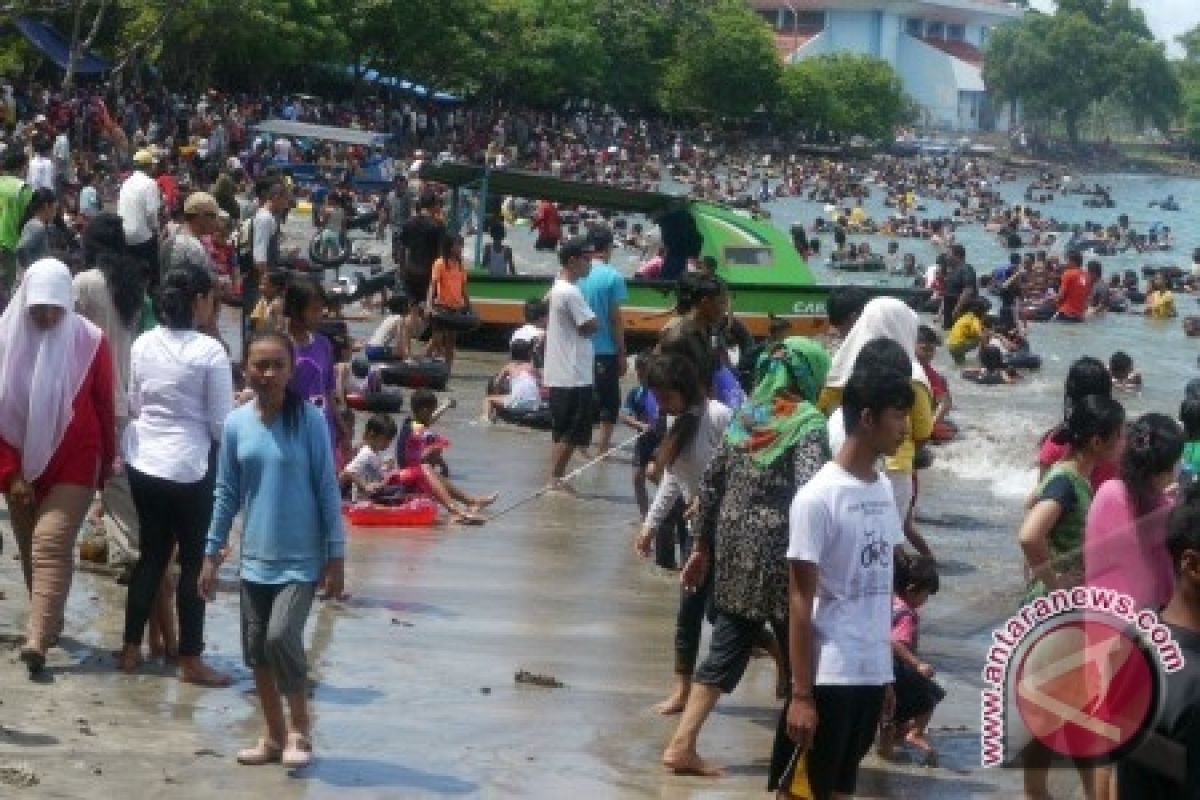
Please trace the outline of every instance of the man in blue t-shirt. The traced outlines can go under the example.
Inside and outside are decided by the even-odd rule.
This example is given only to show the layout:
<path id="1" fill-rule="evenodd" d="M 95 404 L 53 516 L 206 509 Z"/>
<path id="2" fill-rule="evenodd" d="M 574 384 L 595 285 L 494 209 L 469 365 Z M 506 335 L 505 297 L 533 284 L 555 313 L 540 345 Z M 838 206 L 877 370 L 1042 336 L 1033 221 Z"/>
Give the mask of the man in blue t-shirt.
<path id="1" fill-rule="evenodd" d="M 607 227 L 595 227 L 589 233 L 592 262 L 590 273 L 578 282 L 578 287 L 596 317 L 599 327 L 592 339 L 595 369 L 594 382 L 600 426 L 599 452 L 604 454 L 610 447 L 614 426 L 618 419 L 621 405 L 620 381 L 627 369 L 624 328 L 621 305 L 629 298 L 625 279 L 610 263 L 613 245 L 613 235 Z"/>

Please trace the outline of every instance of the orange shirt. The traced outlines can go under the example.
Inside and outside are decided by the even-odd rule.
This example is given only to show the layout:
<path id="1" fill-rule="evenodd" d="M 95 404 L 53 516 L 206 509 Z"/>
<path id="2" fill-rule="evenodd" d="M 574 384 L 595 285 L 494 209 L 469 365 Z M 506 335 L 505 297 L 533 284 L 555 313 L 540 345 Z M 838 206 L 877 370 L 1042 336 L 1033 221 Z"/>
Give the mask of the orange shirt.
<path id="1" fill-rule="evenodd" d="M 1083 270 L 1076 268 L 1069 268 L 1062 274 L 1058 303 L 1058 311 L 1072 316 L 1076 318 L 1083 318 L 1086 314 L 1089 292 L 1089 283 L 1087 275 Z"/>
<path id="2" fill-rule="evenodd" d="M 433 290 L 433 299 L 436 304 L 457 309 L 466 307 L 466 292 L 467 274 L 460 261 L 447 262 L 445 258 L 439 258 L 434 262 L 431 279 Z"/>

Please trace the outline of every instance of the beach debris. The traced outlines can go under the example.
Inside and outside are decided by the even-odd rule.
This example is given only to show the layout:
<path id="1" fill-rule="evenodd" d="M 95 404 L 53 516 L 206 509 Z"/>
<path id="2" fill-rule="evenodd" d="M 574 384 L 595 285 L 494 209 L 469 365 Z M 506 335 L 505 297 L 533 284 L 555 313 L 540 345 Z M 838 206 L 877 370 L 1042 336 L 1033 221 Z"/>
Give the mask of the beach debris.
<path id="1" fill-rule="evenodd" d="M 563 688 L 564 684 L 552 675 L 544 675 L 530 672 L 522 669 L 517 672 L 514 677 L 515 682 L 547 688 Z"/>
<path id="2" fill-rule="evenodd" d="M 20 764 L 0 766 L 0 784 L 21 788 L 28 788 L 40 784 L 40 779 L 36 772 L 27 764 L 21 763 Z"/>

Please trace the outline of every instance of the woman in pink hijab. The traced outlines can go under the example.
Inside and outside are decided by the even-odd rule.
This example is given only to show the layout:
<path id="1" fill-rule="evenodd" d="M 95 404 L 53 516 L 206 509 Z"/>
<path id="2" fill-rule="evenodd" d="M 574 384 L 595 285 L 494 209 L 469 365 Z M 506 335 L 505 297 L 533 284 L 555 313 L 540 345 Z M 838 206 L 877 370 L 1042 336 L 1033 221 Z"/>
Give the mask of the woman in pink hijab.
<path id="1" fill-rule="evenodd" d="M 0 319 L 0 487 L 5 493 L 31 603 L 26 642 L 20 653 L 32 676 L 44 668 L 47 649 L 56 641 L 62 629 L 65 604 L 72 576 L 75 539 L 92 498 L 112 471 L 116 454 L 112 360 L 109 347 L 100 329 L 74 311 L 72 277 L 65 263 L 46 257 L 32 264 Z"/>

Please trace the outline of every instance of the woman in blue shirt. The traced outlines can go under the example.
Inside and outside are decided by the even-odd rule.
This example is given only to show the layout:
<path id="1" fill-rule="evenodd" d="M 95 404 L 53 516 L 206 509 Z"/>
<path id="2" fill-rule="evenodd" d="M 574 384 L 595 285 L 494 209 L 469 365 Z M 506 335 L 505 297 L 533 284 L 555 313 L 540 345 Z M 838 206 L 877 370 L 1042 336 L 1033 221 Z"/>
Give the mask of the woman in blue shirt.
<path id="1" fill-rule="evenodd" d="M 322 584 L 327 596 L 340 597 L 343 591 L 345 538 L 341 520 L 340 497 L 327 425 L 322 412 L 288 387 L 296 357 L 290 340 L 279 333 L 266 333 L 251 341 L 245 367 L 246 379 L 257 398 L 231 413 L 225 422 L 217 474 L 215 504 L 200 582 L 201 593 L 211 601 L 221 558 L 235 514 L 243 513 L 240 572 L 242 640 L 245 662 L 253 671 L 267 727 L 266 737 L 237 756 L 245 766 L 279 762 L 290 768 L 306 767 L 312 760 L 311 725 L 307 699 L 307 667 L 303 644 L 303 631 L 317 587 Z M 289 729 L 284 716 L 282 698 L 286 699 L 292 722 Z"/>

